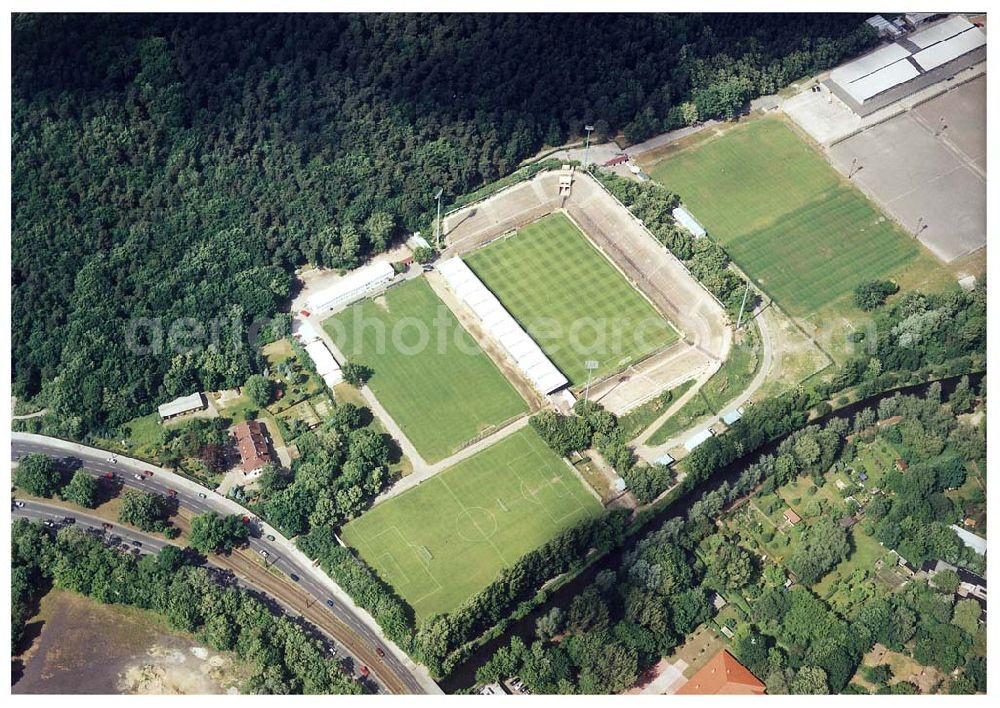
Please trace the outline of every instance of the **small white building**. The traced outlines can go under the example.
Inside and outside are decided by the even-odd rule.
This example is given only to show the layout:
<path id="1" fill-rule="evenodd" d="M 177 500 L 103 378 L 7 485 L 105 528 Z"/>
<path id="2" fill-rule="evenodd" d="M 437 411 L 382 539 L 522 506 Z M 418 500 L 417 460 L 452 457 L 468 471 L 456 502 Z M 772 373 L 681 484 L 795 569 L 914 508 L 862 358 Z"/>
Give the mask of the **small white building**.
<path id="1" fill-rule="evenodd" d="M 692 234 L 696 238 L 701 238 L 706 235 L 706 231 L 694 217 L 691 213 L 681 206 L 674 208 L 672 214 L 673 218 L 684 228 Z"/>
<path id="2" fill-rule="evenodd" d="M 320 334 L 308 320 L 302 319 L 296 319 L 293 326 L 294 330 L 294 335 L 304 346 L 320 339 Z"/>
<path id="3" fill-rule="evenodd" d="M 420 232 L 414 232 L 410 238 L 406 241 L 406 245 L 414 252 L 417 248 L 422 248 L 431 249 L 431 245 L 426 239 L 421 236 Z"/>
<path id="4" fill-rule="evenodd" d="M 339 279 L 328 287 L 312 295 L 308 299 L 309 309 L 314 312 L 324 312 L 353 303 L 371 293 L 380 290 L 389 284 L 396 275 L 390 262 L 380 261 L 358 269 Z"/>
<path id="5" fill-rule="evenodd" d="M 325 344 L 317 339 L 305 345 L 306 352 L 312 360 L 317 372 L 331 390 L 338 384 L 344 380 L 341 368 Z"/>
<path id="6" fill-rule="evenodd" d="M 686 442 L 685 440 L 684 446 L 688 451 L 692 451 L 709 439 L 714 436 L 714 434 L 711 429 L 706 429 L 694 434 Z"/>
<path id="7" fill-rule="evenodd" d="M 949 527 L 957 534 L 964 544 L 976 553 L 980 555 L 985 555 L 987 550 L 987 544 L 986 540 L 977 535 L 970 532 L 960 526 L 954 524 Z"/>
<path id="8" fill-rule="evenodd" d="M 902 34 L 898 27 L 881 15 L 874 15 L 866 20 L 866 23 L 878 32 L 879 36 L 895 39 Z"/>
<path id="9" fill-rule="evenodd" d="M 188 413 L 205 409 L 206 405 L 204 398 L 200 392 L 196 392 L 187 396 L 181 396 L 169 402 L 162 404 L 158 407 L 158 412 L 161 420 L 167 420 Z"/>

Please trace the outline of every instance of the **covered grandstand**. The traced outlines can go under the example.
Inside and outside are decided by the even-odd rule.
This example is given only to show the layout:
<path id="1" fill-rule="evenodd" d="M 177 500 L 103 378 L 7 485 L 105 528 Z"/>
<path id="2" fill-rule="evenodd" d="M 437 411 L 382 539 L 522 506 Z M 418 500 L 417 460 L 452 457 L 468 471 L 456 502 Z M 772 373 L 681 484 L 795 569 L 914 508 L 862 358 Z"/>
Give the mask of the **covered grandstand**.
<path id="1" fill-rule="evenodd" d="M 986 37 L 984 32 L 960 15 L 954 15 L 834 69 L 825 83 L 832 92 L 859 115 L 866 116 L 930 85 L 949 78 L 958 72 L 985 60 L 986 52 Z"/>
<path id="2" fill-rule="evenodd" d="M 450 288 L 463 303 L 471 309 L 489 335 L 499 343 L 537 390 L 545 396 L 568 385 L 568 380 L 552 363 L 537 344 L 509 313 L 500 302 L 460 258 L 454 257 L 440 263 L 436 268 Z"/>
<path id="3" fill-rule="evenodd" d="M 383 261 L 374 263 L 356 270 L 335 281 L 332 285 L 308 297 L 308 308 L 314 312 L 321 313 L 353 303 L 369 294 L 385 287 L 394 279 L 395 273 L 391 264 Z"/>

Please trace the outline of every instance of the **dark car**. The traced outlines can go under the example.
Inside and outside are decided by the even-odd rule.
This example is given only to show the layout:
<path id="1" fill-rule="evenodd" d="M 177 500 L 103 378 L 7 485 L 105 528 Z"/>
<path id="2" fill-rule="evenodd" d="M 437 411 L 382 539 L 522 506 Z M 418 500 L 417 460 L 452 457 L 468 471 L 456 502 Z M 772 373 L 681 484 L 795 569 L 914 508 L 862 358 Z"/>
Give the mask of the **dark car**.
<path id="1" fill-rule="evenodd" d="M 381 658 L 384 658 L 385 654 L 384 650 L 380 647 L 376 647 L 375 650 L 376 654 Z"/>
<path id="2" fill-rule="evenodd" d="M 297 582 L 300 580 L 299 576 L 293 573 L 291 573 L 289 577 L 293 581 Z"/>
<path id="3" fill-rule="evenodd" d="M 76 523 L 76 521 L 74 517 L 70 517 L 68 516 L 63 518 L 63 523 L 71 525 Z"/>
<path id="4" fill-rule="evenodd" d="M 131 544 L 136 547 L 140 547 L 142 546 L 142 542 L 138 540 L 133 540 L 132 539 Z"/>
<path id="5" fill-rule="evenodd" d="M 328 599 L 324 602 L 328 607 L 332 608 L 336 605 L 332 599 Z"/>

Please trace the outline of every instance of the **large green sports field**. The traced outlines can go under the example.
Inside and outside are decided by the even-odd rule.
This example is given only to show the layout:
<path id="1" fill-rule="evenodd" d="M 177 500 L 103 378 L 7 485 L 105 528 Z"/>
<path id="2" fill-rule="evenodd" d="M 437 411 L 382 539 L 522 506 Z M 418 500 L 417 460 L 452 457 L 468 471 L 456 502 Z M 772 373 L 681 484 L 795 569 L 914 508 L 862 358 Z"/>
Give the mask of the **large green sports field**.
<path id="1" fill-rule="evenodd" d="M 463 443 L 527 410 L 525 402 L 424 280 L 419 278 L 390 290 L 377 301 L 366 298 L 323 322 L 323 326 L 350 361 L 371 367 L 374 373 L 369 382 L 371 390 L 424 458 L 431 462 L 445 458 Z"/>
<path id="2" fill-rule="evenodd" d="M 488 585 L 501 570 L 576 522 L 599 513 L 602 508 L 567 464 L 553 453 L 529 426 L 396 497 L 376 506 L 343 528 L 342 537 L 413 607 L 418 620 L 456 609 L 463 601 Z"/>
<path id="3" fill-rule="evenodd" d="M 735 262 L 787 310 L 803 317 L 852 291 L 859 282 L 887 277 L 919 259 L 930 259 L 915 242 L 850 185 L 808 145 L 780 120 L 760 119 L 674 154 L 651 168 L 651 177 L 677 194 L 714 239 L 723 244 Z"/>
<path id="4" fill-rule="evenodd" d="M 587 382 L 586 360 L 596 360 L 600 367 L 594 371 L 594 378 L 617 370 L 675 341 L 678 335 L 670 325 L 588 241 L 581 231 L 563 214 L 552 214 L 518 231 L 517 235 L 498 241 L 466 257 L 467 263 L 574 385 Z"/>

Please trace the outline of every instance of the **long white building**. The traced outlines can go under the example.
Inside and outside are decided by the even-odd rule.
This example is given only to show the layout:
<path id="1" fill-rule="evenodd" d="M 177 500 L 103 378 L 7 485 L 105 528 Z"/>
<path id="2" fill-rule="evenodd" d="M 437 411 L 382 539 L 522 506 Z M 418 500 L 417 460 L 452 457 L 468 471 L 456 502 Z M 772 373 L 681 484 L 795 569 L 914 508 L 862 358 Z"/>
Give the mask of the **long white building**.
<path id="1" fill-rule="evenodd" d="M 341 368 L 325 344 L 321 340 L 317 339 L 305 345 L 306 352 L 313 362 L 317 372 L 327 385 L 331 389 L 344 380 Z"/>
<path id="2" fill-rule="evenodd" d="M 457 297 L 472 310 L 488 334 L 502 346 L 537 390 L 546 395 L 567 386 L 569 381 L 548 358 L 537 344 L 509 313 L 495 296 L 460 258 L 455 257 L 440 263 L 437 268 Z"/>
<path id="3" fill-rule="evenodd" d="M 310 296 L 307 301 L 309 308 L 312 312 L 324 312 L 353 303 L 369 294 L 387 286 L 395 278 L 395 273 L 391 264 L 383 261 L 374 263 L 354 271 L 339 279 L 328 287 Z"/>

